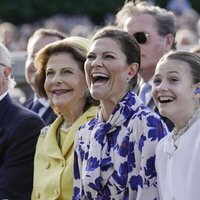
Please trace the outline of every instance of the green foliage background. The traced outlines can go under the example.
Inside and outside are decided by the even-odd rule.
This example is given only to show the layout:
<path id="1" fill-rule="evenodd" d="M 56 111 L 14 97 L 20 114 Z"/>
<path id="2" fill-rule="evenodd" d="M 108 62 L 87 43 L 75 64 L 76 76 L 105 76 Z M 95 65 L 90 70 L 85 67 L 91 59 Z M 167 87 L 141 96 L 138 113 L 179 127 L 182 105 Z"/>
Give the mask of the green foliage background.
<path id="1" fill-rule="evenodd" d="M 51 16 L 59 13 L 67 15 L 65 16 L 72 15 L 87 14 L 95 21 L 101 20 L 101 19 L 105 14 L 110 13 L 115 14 L 123 5 L 125 0 L 0 0 L 0 19 L 5 21 L 9 21 L 15 24 L 19 24 L 27 22 L 32 22 L 39 19 Z M 189 0 L 192 4 L 193 8 L 200 12 L 200 0 Z M 166 7 L 168 0 L 156 0 L 156 4 L 162 7 Z"/>

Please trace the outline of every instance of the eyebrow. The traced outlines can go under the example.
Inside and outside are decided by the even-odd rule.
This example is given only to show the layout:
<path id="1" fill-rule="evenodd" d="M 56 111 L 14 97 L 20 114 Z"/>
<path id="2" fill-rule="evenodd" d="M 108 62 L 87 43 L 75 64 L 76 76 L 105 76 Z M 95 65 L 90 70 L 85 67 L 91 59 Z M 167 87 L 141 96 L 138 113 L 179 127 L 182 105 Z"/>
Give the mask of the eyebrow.
<path id="1" fill-rule="evenodd" d="M 109 54 L 109 53 L 117 55 L 117 53 L 112 51 L 105 51 L 100 53 L 105 54 Z M 90 54 L 98 54 L 96 52 L 90 51 L 92 52 L 88 52 L 88 56 Z"/>
<path id="2" fill-rule="evenodd" d="M 179 72 L 175 71 L 168 71 L 167 74 L 181 74 Z M 153 75 L 155 76 L 153 77 L 159 77 L 161 75 L 158 73 Z"/>
<path id="3" fill-rule="evenodd" d="M 179 74 L 179 72 L 177 71 L 170 71 L 167 73 L 175 73 Z"/>

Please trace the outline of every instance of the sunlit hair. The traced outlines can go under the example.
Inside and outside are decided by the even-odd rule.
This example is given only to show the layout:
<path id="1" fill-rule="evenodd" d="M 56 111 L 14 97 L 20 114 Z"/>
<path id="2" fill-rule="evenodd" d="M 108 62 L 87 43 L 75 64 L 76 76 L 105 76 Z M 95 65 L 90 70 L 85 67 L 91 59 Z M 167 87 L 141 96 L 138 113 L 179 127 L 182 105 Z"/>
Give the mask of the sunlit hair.
<path id="1" fill-rule="evenodd" d="M 161 64 L 163 62 L 167 60 L 179 60 L 183 62 L 185 62 L 189 65 L 192 78 L 193 85 L 200 82 L 200 57 L 194 53 L 188 52 L 189 51 L 178 50 L 174 50 L 176 51 L 171 51 L 166 54 L 161 58 L 157 64 L 157 66 Z"/>
<path id="2" fill-rule="evenodd" d="M 75 60 L 80 68 L 80 69 L 85 75 L 84 67 L 84 63 L 86 59 L 86 55 L 87 51 L 85 47 L 85 40 L 82 41 L 84 45 L 78 45 L 77 42 L 76 37 L 73 41 L 67 38 L 67 39 L 48 44 L 48 45 L 43 48 L 38 52 L 36 57 L 35 60 L 35 66 L 37 66 L 37 71 L 35 77 L 35 82 L 36 82 L 35 86 L 36 92 L 39 96 L 48 99 L 47 94 L 45 90 L 44 85 L 46 78 L 46 69 L 49 58 L 53 55 L 58 55 L 56 54 L 63 53 L 70 54 Z M 91 105 L 97 105 L 97 101 L 94 100 L 91 96 L 89 92 L 88 92 L 85 97 L 86 97 L 86 103 L 84 109 L 84 111 L 88 109 Z"/>
<path id="3" fill-rule="evenodd" d="M 10 67 L 12 66 L 11 57 L 9 50 L 1 43 L 0 44 L 0 62 L 3 66 L 7 67 L 6 66 Z M 16 84 L 16 83 L 14 79 L 15 78 L 10 77 L 12 76 L 10 74 L 8 77 L 8 88 L 11 89 L 9 88 L 14 88 Z"/>
<path id="4" fill-rule="evenodd" d="M 133 35 L 132 35 L 125 31 L 114 26 L 108 26 L 106 27 L 105 27 L 96 32 L 97 33 L 93 36 L 92 41 L 93 42 L 98 39 L 103 38 L 108 38 L 112 39 L 118 43 L 121 48 L 122 51 L 125 55 L 127 64 L 137 63 L 139 65 L 138 72 L 140 67 L 141 62 L 140 55 L 140 49 L 138 44 Z M 138 77 L 136 73 L 136 76 L 131 79 L 129 89 L 132 90 L 136 86 Z"/>
<path id="5" fill-rule="evenodd" d="M 148 14 L 153 16 L 155 20 L 158 34 L 161 36 L 165 36 L 170 33 L 175 37 L 176 35 L 176 29 L 175 16 L 172 12 L 154 5 L 147 3 L 149 2 L 144 1 L 134 4 L 134 2 L 130 2 L 132 1 L 125 3 L 121 10 L 116 14 L 116 20 L 115 22 L 118 27 L 123 28 L 125 23 L 126 19 L 135 15 L 136 16 L 142 14 Z M 174 43 L 172 47 L 172 49 L 176 49 L 176 44 L 174 40 Z"/>
<path id="6" fill-rule="evenodd" d="M 194 53 L 198 55 L 200 55 L 200 44 L 197 44 L 193 46 L 190 50 L 190 52 Z"/>
<path id="7" fill-rule="evenodd" d="M 29 46 L 34 39 L 38 37 L 48 37 L 46 36 L 53 37 L 57 37 L 59 41 L 60 40 L 64 39 L 68 36 L 66 34 L 57 30 L 51 29 L 39 28 L 41 29 L 36 30 L 33 34 L 28 41 L 27 48 L 28 50 L 29 48 Z"/>

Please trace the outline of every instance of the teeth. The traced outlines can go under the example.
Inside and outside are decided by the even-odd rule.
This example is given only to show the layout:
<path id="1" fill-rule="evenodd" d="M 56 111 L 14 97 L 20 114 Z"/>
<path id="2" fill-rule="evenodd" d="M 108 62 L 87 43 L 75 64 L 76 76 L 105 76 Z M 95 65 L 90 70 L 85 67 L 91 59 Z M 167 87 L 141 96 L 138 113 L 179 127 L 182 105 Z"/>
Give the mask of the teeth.
<path id="1" fill-rule="evenodd" d="M 160 101 L 171 101 L 175 99 L 174 97 L 168 97 L 170 96 L 166 97 L 159 97 Z"/>
<path id="2" fill-rule="evenodd" d="M 108 76 L 102 73 L 93 73 L 92 76 L 94 78 L 98 77 L 102 77 L 109 78 Z"/>

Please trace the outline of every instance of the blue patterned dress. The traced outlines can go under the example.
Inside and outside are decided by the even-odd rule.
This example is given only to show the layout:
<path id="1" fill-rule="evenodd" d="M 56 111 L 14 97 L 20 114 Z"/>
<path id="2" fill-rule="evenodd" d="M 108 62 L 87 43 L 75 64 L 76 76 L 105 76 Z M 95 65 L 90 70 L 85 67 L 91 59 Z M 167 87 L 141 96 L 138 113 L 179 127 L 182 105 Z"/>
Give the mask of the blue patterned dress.
<path id="1" fill-rule="evenodd" d="M 166 126 L 162 122 L 157 114 L 148 109 L 133 92 L 129 92 L 117 105 L 113 111 L 109 119 L 106 123 L 102 120 L 101 110 L 99 110 L 96 117 L 85 124 L 78 131 L 75 145 L 74 182 L 74 189 L 73 200 L 81 200 L 85 199 L 92 200 L 154 200 L 158 200 L 157 181 L 157 177 L 155 169 L 155 149 L 159 140 L 167 134 Z"/>

